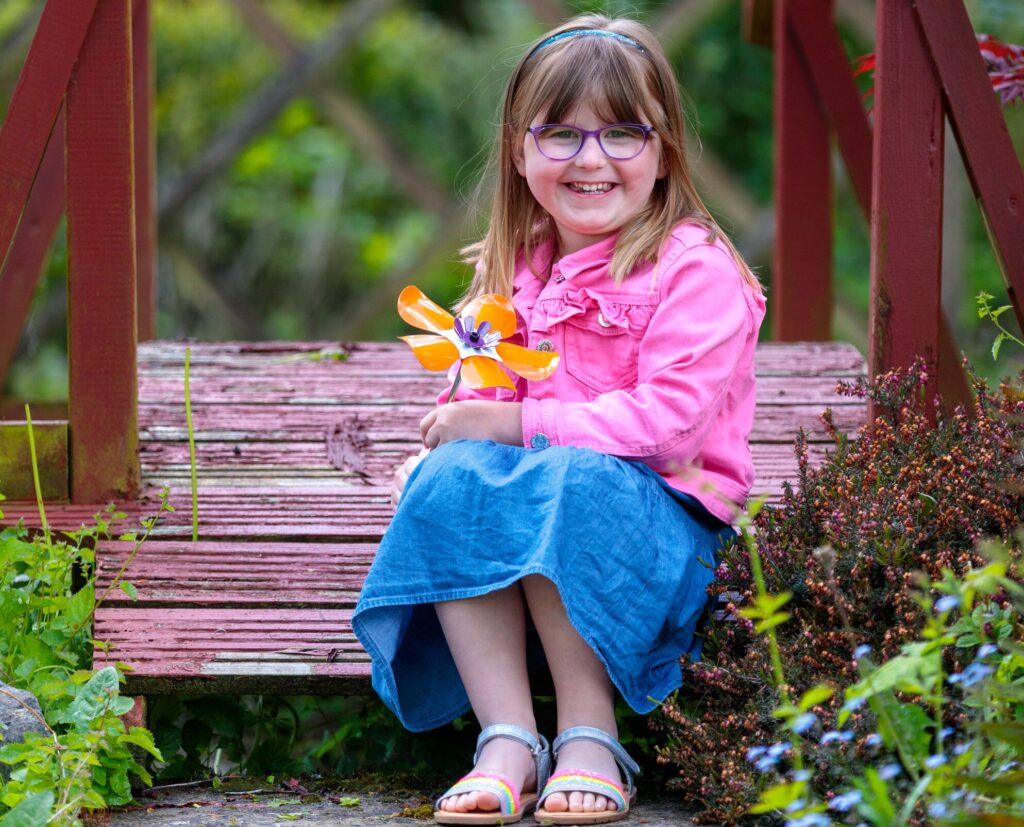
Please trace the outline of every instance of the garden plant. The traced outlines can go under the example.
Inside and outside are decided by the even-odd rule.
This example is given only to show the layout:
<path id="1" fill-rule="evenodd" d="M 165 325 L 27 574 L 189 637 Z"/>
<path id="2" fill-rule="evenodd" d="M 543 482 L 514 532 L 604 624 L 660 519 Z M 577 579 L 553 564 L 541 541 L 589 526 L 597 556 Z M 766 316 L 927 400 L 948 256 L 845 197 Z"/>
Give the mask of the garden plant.
<path id="1" fill-rule="evenodd" d="M 793 827 L 832 824 L 1020 824 L 1024 818 L 1024 773 L 1016 758 L 1024 749 L 1024 591 L 1019 584 L 1024 514 L 1022 446 L 1024 442 L 1024 394 L 1019 383 L 1004 383 L 994 392 L 976 377 L 974 409 L 945 413 L 940 402 L 925 403 L 926 372 L 922 364 L 844 388 L 842 392 L 872 399 L 876 415 L 852 441 L 826 421 L 836 445 L 821 467 L 812 470 L 803 441 L 797 445 L 801 474 L 778 505 L 752 508 L 742 538 L 723 554 L 714 590 L 734 620 L 710 626 L 702 661 L 687 665 L 687 688 L 663 707 L 659 725 L 667 736 L 658 759 L 678 772 L 672 784 L 709 821 L 737 822 L 751 815 Z"/>
<path id="2" fill-rule="evenodd" d="M 29 732 L 21 742 L 0 742 L 0 759 L 10 776 L 0 787 L 0 826 L 17 827 L 50 823 L 60 825 L 78 824 L 80 811 L 131 802 L 131 776 L 151 784 L 149 773 L 137 761 L 132 746 L 161 758 L 148 729 L 126 725 L 121 717 L 131 710 L 133 701 L 118 694 L 122 676 L 114 665 L 92 671 L 92 615 L 112 588 L 120 588 L 132 597 L 135 589 L 123 579 L 124 567 L 98 599 L 95 590 L 94 550 L 97 542 L 108 538 L 127 517 L 112 506 L 94 516 L 94 525 L 57 535 L 49 529 L 38 487 L 38 473 L 34 466 L 42 530 L 34 533 L 21 524 L 0 529 L 0 682 L 30 692 L 38 699 L 42 715 L 25 706 L 38 721 L 40 732 Z M 118 539 L 135 542 L 133 557 L 156 524 L 159 514 L 171 509 L 164 490 L 156 516 L 141 520 L 141 531 L 119 532 Z M 23 703 L 7 690 L 1 690 L 10 699 Z M 26 410 L 32 441 L 31 416 Z"/>

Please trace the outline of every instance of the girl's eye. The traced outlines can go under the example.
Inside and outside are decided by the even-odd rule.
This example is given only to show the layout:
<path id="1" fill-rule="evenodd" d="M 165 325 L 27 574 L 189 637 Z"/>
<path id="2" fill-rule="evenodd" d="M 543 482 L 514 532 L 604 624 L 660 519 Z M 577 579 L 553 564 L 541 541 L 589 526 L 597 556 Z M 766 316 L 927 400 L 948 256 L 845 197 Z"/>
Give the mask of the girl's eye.
<path id="1" fill-rule="evenodd" d="M 606 129 L 602 135 L 603 139 L 613 141 L 634 141 L 642 138 L 642 131 L 637 129 L 628 127 L 617 126 Z"/>
<path id="2" fill-rule="evenodd" d="M 565 127 L 553 127 L 541 130 L 539 137 L 543 140 L 549 140 L 571 142 L 579 141 L 579 134 L 576 130 Z"/>

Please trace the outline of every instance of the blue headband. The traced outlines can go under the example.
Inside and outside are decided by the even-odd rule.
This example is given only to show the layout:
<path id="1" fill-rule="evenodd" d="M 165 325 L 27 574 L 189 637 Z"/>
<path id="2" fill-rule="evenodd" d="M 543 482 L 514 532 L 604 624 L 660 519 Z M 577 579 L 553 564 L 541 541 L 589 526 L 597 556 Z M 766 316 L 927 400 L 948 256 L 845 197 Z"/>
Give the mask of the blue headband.
<path id="1" fill-rule="evenodd" d="M 630 46 L 642 52 L 646 51 L 644 47 L 635 39 L 619 33 L 607 30 L 591 29 L 581 29 L 562 32 L 554 35 L 544 40 L 531 51 L 531 55 L 549 45 L 565 39 L 581 36 L 594 36 L 612 39 Z"/>

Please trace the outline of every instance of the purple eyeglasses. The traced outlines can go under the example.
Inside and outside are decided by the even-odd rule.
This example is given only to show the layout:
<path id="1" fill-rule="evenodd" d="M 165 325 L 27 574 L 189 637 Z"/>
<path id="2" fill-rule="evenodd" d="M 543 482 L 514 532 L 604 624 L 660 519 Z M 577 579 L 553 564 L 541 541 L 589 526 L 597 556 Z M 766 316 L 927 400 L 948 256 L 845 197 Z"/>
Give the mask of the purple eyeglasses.
<path id="1" fill-rule="evenodd" d="M 550 160 L 562 161 L 574 158 L 582 149 L 587 138 L 594 136 L 605 155 L 612 160 L 630 160 L 641 153 L 653 128 L 649 125 L 626 123 L 619 123 L 606 126 L 596 130 L 587 130 L 564 124 L 547 124 L 530 127 L 526 130 L 533 135 L 539 152 Z"/>

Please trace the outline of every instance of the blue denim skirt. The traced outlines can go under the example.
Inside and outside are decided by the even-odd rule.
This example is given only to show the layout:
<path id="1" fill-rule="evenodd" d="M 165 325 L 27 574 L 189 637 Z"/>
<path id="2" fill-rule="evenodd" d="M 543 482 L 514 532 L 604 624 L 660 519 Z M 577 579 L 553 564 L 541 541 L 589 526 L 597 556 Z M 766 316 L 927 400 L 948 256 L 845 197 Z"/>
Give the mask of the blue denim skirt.
<path id="1" fill-rule="evenodd" d="M 437 727 L 468 711 L 469 703 L 432 603 L 477 596 L 502 589 L 531 574 L 544 575 L 556 585 L 572 624 L 606 667 L 615 686 L 634 710 L 646 713 L 681 685 L 680 655 L 699 652 L 698 625 L 703 615 L 719 549 L 735 533 L 691 497 L 671 489 L 650 467 L 582 448 L 555 446 L 537 450 L 484 441 L 457 440 L 432 451 L 412 472 L 393 520 L 383 538 L 352 618 L 352 628 L 372 659 L 372 686 L 407 728 L 416 731 Z"/>

